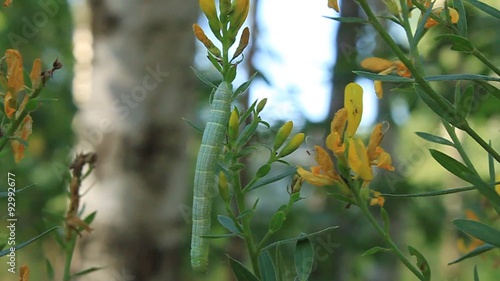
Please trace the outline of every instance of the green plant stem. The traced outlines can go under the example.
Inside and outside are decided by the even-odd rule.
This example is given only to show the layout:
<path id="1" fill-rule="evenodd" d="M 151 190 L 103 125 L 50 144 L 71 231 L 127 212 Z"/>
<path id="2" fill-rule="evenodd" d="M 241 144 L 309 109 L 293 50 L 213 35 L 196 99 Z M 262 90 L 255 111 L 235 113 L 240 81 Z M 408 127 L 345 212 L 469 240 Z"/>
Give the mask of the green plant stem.
<path id="1" fill-rule="evenodd" d="M 258 261 L 258 256 L 259 252 L 254 243 L 250 224 L 252 215 L 248 215 L 241 218 L 241 222 L 243 229 L 243 236 L 249 254 L 253 269 L 254 275 L 260 279 L 260 271 Z M 245 197 L 241 185 L 241 181 L 239 172 L 233 172 L 232 174 L 233 186 L 237 207 L 240 214 L 246 210 Z"/>
<path id="2" fill-rule="evenodd" d="M 67 281 L 71 280 L 71 267 L 72 259 L 76 243 L 77 235 L 73 233 L 72 232 L 72 237 L 68 244 L 66 246 L 66 257 L 65 261 L 64 272 L 63 281 Z"/>
<path id="3" fill-rule="evenodd" d="M 355 194 L 356 200 L 358 201 L 358 205 L 361 210 L 378 232 L 383 238 L 402 263 L 416 276 L 421 280 L 424 280 L 424 277 L 420 270 L 415 267 L 404 255 L 397 245 L 393 241 L 390 236 L 379 224 L 375 218 L 368 209 L 368 205 L 360 198 L 359 194 Z"/>
<path id="4" fill-rule="evenodd" d="M 500 69 L 498 68 L 489 60 L 478 50 L 474 47 L 471 53 L 472 54 L 487 66 L 498 75 L 500 75 Z"/>
<path id="5" fill-rule="evenodd" d="M 411 61 L 398 46 L 386 30 L 381 24 L 369 6 L 366 0 L 359 0 L 358 3 L 367 16 L 369 21 L 378 33 L 395 53 L 402 63 L 406 66 L 413 76 L 416 83 L 420 85 L 425 92 L 432 98 L 435 103 L 445 111 L 444 114 L 448 114 L 446 109 L 448 109 L 449 105 L 443 101 L 427 82 Z M 468 122 L 464 119 L 460 127 L 464 131 L 471 137 L 485 150 L 500 163 L 500 155 L 490 146 L 469 126 Z"/>

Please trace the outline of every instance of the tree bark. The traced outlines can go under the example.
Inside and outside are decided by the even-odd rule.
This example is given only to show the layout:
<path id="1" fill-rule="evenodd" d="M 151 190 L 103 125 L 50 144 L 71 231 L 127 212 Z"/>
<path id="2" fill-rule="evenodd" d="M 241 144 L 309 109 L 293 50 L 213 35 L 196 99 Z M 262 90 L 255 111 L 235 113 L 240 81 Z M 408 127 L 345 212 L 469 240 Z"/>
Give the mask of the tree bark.
<path id="1" fill-rule="evenodd" d="M 98 157 L 96 174 L 97 180 L 89 193 L 83 197 L 88 212 L 97 210 L 96 219 L 92 225 L 95 231 L 82 241 L 80 257 L 83 261 L 79 270 L 94 266 L 106 267 L 87 276 L 88 280 L 180 280 L 180 242 L 185 239 L 187 222 L 182 214 L 183 204 L 190 189 L 187 143 L 191 129 L 180 117 L 190 117 L 191 106 L 195 100 L 195 78 L 190 69 L 195 51 L 191 25 L 197 20 L 197 1 L 172 0 L 168 1 L 111 1 L 91 0 L 93 47 L 94 54 L 91 95 L 79 114 L 80 131 L 83 147 L 95 147 Z"/>

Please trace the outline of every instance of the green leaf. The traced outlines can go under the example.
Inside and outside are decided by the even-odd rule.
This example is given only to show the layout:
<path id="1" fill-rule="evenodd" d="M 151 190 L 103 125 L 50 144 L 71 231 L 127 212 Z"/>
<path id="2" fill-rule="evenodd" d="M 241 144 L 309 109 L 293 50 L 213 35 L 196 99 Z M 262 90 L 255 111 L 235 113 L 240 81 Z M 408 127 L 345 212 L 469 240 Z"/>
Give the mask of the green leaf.
<path id="1" fill-rule="evenodd" d="M 259 279 L 251 272 L 238 261 L 227 255 L 228 258 L 230 263 L 231 268 L 238 281 L 259 281 Z"/>
<path id="2" fill-rule="evenodd" d="M 449 263 L 447 264 L 450 265 L 451 265 L 459 262 L 464 260 L 481 254 L 496 248 L 495 246 L 488 244 L 484 244 L 474 249 L 468 253 Z"/>
<path id="3" fill-rule="evenodd" d="M 399 76 L 393 75 L 382 75 L 364 71 L 354 71 L 352 72 L 358 75 L 372 80 L 376 80 L 384 82 L 414 82 L 414 79 Z"/>
<path id="4" fill-rule="evenodd" d="M 424 79 L 431 82 L 436 81 L 453 81 L 457 80 L 478 81 L 493 81 L 500 82 L 500 78 L 485 75 L 469 74 L 451 74 L 449 75 L 445 75 L 429 76 L 425 78 Z"/>
<path id="5" fill-rule="evenodd" d="M 275 266 L 276 273 L 276 277 L 277 281 L 288 281 L 287 278 L 287 266 L 285 265 L 284 258 L 279 247 L 277 247 L 275 252 L 276 268 Z"/>
<path id="6" fill-rule="evenodd" d="M 499 100 L 500 100 L 500 89 L 484 81 L 473 81 L 478 84 L 485 90 L 494 97 Z"/>
<path id="7" fill-rule="evenodd" d="M 455 106 L 456 110 L 456 113 L 463 117 L 461 118 L 466 118 L 470 111 L 471 107 L 473 103 L 474 95 L 474 88 L 471 84 L 465 88 L 464 92 L 460 95 L 459 99 L 454 102 L 456 102 Z"/>
<path id="8" fill-rule="evenodd" d="M 325 18 L 326 18 L 337 21 L 343 23 L 362 23 L 364 24 L 368 23 L 365 19 L 354 17 L 329 17 L 325 16 Z"/>
<path id="9" fill-rule="evenodd" d="M 291 238 L 278 241 L 271 244 L 270 244 L 262 249 L 262 251 L 268 250 L 268 249 L 279 246 L 285 244 L 292 243 L 297 241 L 300 239 L 308 238 L 313 237 L 328 231 L 338 228 L 338 226 L 332 226 L 322 230 L 308 234 L 304 236 L 301 235 L 301 236 L 295 238 Z"/>
<path id="10" fill-rule="evenodd" d="M 276 182 L 286 177 L 294 175 L 296 172 L 296 167 L 289 167 L 282 173 L 275 176 L 270 177 L 260 180 L 254 185 L 252 187 L 251 186 L 249 190 L 253 190 L 269 184 L 272 183 Z"/>
<path id="11" fill-rule="evenodd" d="M 385 233 L 387 233 L 388 235 L 390 228 L 390 223 L 389 216 L 386 210 L 382 207 L 381 208 L 381 215 L 383 223 Z"/>
<path id="12" fill-rule="evenodd" d="M 446 108 L 436 102 L 431 96 L 421 89 L 421 87 L 417 84 L 413 84 L 417 94 L 424 103 L 433 111 L 439 116 L 447 121 L 451 124 L 458 128 L 463 128 L 464 124 L 466 121 L 457 114 L 455 112 L 454 106 L 445 99 L 440 95 L 436 96 L 445 104 Z"/>
<path id="13" fill-rule="evenodd" d="M 408 248 L 410 255 L 415 256 L 417 259 L 417 266 L 420 270 L 422 273 L 424 278 L 423 281 L 430 281 L 431 279 L 431 273 L 429 265 L 425 258 L 419 251 L 414 248 L 410 246 L 408 246 Z"/>
<path id="14" fill-rule="evenodd" d="M 210 87 L 214 89 L 215 89 L 218 87 L 214 84 L 207 78 L 196 69 L 197 68 L 191 67 L 192 70 L 198 78 L 199 79 L 204 83 Z"/>
<path id="15" fill-rule="evenodd" d="M 427 29 L 425 28 L 425 24 L 427 21 L 431 13 L 433 8 L 434 2 L 431 2 L 430 6 L 429 7 L 423 15 L 419 22 L 419 23 L 415 32 L 414 39 L 414 46 L 416 47 L 421 39 L 425 33 Z"/>
<path id="16" fill-rule="evenodd" d="M 454 143 L 446 139 L 439 136 L 438 136 L 424 132 L 415 132 L 415 134 L 424 139 L 430 142 L 431 142 L 444 145 L 453 146 L 454 148 Z"/>
<path id="17" fill-rule="evenodd" d="M 367 256 L 372 255 L 379 252 L 388 252 L 393 251 L 389 248 L 385 248 L 378 246 L 374 246 L 376 247 L 371 248 L 363 253 L 361 256 Z"/>
<path id="18" fill-rule="evenodd" d="M 240 94 L 244 92 L 248 89 L 251 84 L 253 80 L 257 75 L 257 73 L 256 71 L 249 79 L 249 80 L 243 83 L 235 90 L 233 95 L 233 99 L 239 95 Z"/>
<path id="19" fill-rule="evenodd" d="M 479 278 L 477 270 L 477 266 L 474 266 L 474 281 L 479 281 Z"/>
<path id="20" fill-rule="evenodd" d="M 232 233 L 239 234 L 241 233 L 234 223 L 234 221 L 230 218 L 226 216 L 218 215 L 218 220 L 219 222 L 224 228 Z"/>
<path id="21" fill-rule="evenodd" d="M 299 281 L 306 281 L 311 273 L 314 262 L 314 249 L 312 244 L 308 237 L 305 236 L 305 234 L 301 234 L 296 244 L 294 259 L 295 267 L 297 275 Z"/>
<path id="22" fill-rule="evenodd" d="M 55 280 L 55 276 L 53 267 L 50 261 L 46 258 L 45 257 L 45 262 L 47 274 L 48 280 L 53 281 Z"/>
<path id="23" fill-rule="evenodd" d="M 260 253 L 259 257 L 259 261 L 260 273 L 262 281 L 276 281 L 277 279 L 275 269 L 273 264 L 272 259 L 268 251 L 264 251 Z"/>
<path id="24" fill-rule="evenodd" d="M 87 269 L 86 269 L 76 273 L 72 275 L 72 277 L 76 277 L 85 275 L 101 269 L 105 267 L 92 267 Z"/>
<path id="25" fill-rule="evenodd" d="M 465 0 L 468 2 L 475 6 L 475 7 L 488 14 L 498 19 L 500 19 L 500 11 L 480 1 L 476 0 Z"/>
<path id="26" fill-rule="evenodd" d="M 55 226 L 57 227 L 53 227 L 30 239 L 22 243 L 15 245 L 15 247 L 16 251 L 28 245 L 41 238 L 47 234 L 61 227 L 59 226 Z M 9 252 L 10 254 L 10 248 L 0 252 L 0 257 L 7 255 Z"/>
<path id="27" fill-rule="evenodd" d="M 467 187 L 455 188 L 443 190 L 434 191 L 418 193 L 410 194 L 392 194 L 382 193 L 381 196 L 386 197 L 398 197 L 402 198 L 407 197 L 407 198 L 420 197 L 428 197 L 444 195 L 462 192 L 474 190 L 477 189 L 473 186 L 469 186 Z"/>
<path id="28" fill-rule="evenodd" d="M 432 156 L 437 162 L 447 170 L 458 177 L 468 182 L 472 183 L 472 178 L 476 177 L 473 171 L 472 171 L 464 165 L 453 158 L 439 151 L 433 149 L 429 149 Z"/>
<path id="29" fill-rule="evenodd" d="M 451 49 L 452 50 L 468 53 L 473 52 L 474 48 L 468 39 L 458 35 L 449 34 L 445 34 L 436 37 L 436 40 L 440 40 L 443 39 L 452 42 Z"/>
<path id="30" fill-rule="evenodd" d="M 457 27 L 461 36 L 467 37 L 467 19 L 465 9 L 462 0 L 454 0 L 454 6 L 457 11 L 459 15 L 459 18 L 457 23 Z"/>
<path id="31" fill-rule="evenodd" d="M 225 238 L 238 237 L 236 236 L 241 237 L 241 235 L 237 233 L 228 233 L 230 234 L 213 235 L 200 235 L 200 237 L 208 239 L 216 239 Z"/>
<path id="32" fill-rule="evenodd" d="M 500 231 L 487 225 L 473 220 L 462 219 L 458 219 L 453 221 L 456 227 L 465 233 L 477 238 L 478 239 L 492 245 L 500 248 Z"/>
<path id="33" fill-rule="evenodd" d="M 36 184 L 33 183 L 33 184 L 28 185 L 20 189 L 16 189 L 15 194 L 16 192 L 16 194 L 26 190 L 30 188 L 31 187 L 35 186 Z M 8 197 L 8 192 L 0 192 L 0 198 L 4 197 Z"/>
<path id="34" fill-rule="evenodd" d="M 272 217 L 270 222 L 269 225 L 269 230 L 274 233 L 275 232 L 282 228 L 284 222 L 286 218 L 286 215 L 284 211 L 277 211 Z"/>

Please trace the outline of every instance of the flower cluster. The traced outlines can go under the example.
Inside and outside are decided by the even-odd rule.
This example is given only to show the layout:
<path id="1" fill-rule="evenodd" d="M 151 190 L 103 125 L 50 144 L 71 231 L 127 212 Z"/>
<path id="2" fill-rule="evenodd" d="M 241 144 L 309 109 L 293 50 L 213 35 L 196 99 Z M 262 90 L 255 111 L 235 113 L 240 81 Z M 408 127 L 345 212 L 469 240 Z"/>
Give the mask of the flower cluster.
<path id="1" fill-rule="evenodd" d="M 38 58 L 33 62 L 33 66 L 29 76 L 31 81 L 32 88 L 28 92 L 24 81 L 22 57 L 18 50 L 12 49 L 8 49 L 5 53 L 5 59 L 7 66 L 7 72 L 6 77 L 1 77 L 4 90 L 3 98 L 4 112 L 6 116 L 13 122 L 20 118 L 20 114 L 24 111 L 33 92 L 38 88 L 41 83 L 42 78 L 41 73 L 42 62 Z M 20 127 L 14 133 L 11 145 L 14 155 L 15 161 L 18 162 L 24 157 L 25 145 L 32 130 L 32 119 L 30 115 L 25 115 L 22 119 Z"/>
<path id="2" fill-rule="evenodd" d="M 301 167 L 297 167 L 297 172 L 304 180 L 313 185 L 320 187 L 333 185 L 339 187 L 341 193 L 345 196 L 351 196 L 352 192 L 348 178 L 362 181 L 364 188 L 373 178 L 372 166 L 376 166 L 387 170 L 393 171 L 391 156 L 379 146 L 383 137 L 382 123 L 377 124 L 371 134 L 369 142 L 366 148 L 361 138 L 354 136 L 361 120 L 363 107 L 362 99 L 363 95 L 363 89 L 357 83 L 349 83 L 345 89 L 344 108 L 340 109 L 335 115 L 331 123 L 331 130 L 325 141 L 326 146 L 331 152 L 337 160 L 337 170 L 331 156 L 325 149 L 319 146 L 315 146 L 317 166 L 311 167 L 309 171 Z M 371 204 L 383 205 L 384 201 L 378 192 L 371 191 L 372 195 Z"/>

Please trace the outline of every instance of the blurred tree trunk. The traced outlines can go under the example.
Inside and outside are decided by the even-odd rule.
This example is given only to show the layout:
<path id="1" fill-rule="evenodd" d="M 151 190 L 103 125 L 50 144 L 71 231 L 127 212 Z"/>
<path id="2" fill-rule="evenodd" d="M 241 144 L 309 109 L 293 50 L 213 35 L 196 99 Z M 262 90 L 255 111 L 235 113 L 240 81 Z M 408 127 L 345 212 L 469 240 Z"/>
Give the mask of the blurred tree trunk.
<path id="1" fill-rule="evenodd" d="M 195 47 L 191 27 L 198 15 L 197 1 L 170 0 L 134 1 L 130 0 L 118 1 L 89 0 L 92 16 L 93 50 L 94 54 L 91 97 L 82 109 L 79 117 L 83 127 L 80 131 L 83 144 L 92 144 L 98 155 L 97 180 L 89 193 L 83 197 L 87 212 L 98 210 L 96 220 L 92 225 L 96 230 L 82 241 L 82 250 L 79 257 L 84 261 L 79 270 L 93 266 L 106 267 L 89 275 L 86 280 L 138 280 L 145 281 L 168 280 L 181 280 L 181 240 L 185 240 L 187 223 L 181 213 L 190 186 L 187 147 L 190 129 L 180 117 L 189 117 L 194 99 L 196 80 L 189 67 L 193 62 Z"/>

